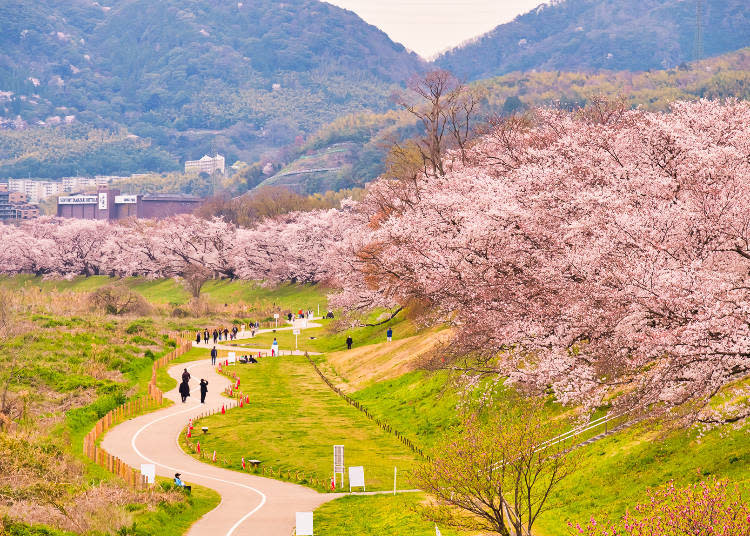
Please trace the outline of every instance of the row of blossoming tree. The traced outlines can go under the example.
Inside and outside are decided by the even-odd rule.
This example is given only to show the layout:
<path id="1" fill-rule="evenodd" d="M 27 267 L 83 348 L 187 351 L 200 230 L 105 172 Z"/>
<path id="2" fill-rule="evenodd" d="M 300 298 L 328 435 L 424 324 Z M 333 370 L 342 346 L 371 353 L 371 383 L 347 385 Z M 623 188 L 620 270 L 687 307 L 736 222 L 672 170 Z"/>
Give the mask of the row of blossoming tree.
<path id="1" fill-rule="evenodd" d="M 190 278 L 197 270 L 215 277 L 284 282 L 324 282 L 336 290 L 330 303 L 352 312 L 417 305 L 426 321 L 452 324 L 455 339 L 440 355 L 440 366 L 497 374 L 532 392 L 552 392 L 559 401 L 593 407 L 612 402 L 623 407 L 668 411 L 678 408 L 690 416 L 710 420 L 734 420 L 747 417 L 747 404 L 720 414 L 708 412 L 708 401 L 721 389 L 750 375 L 750 104 L 736 101 L 676 103 L 669 113 L 651 113 L 600 100 L 577 112 L 548 109 L 495 122 L 482 136 L 470 141 L 457 126 L 470 124 L 456 115 L 473 105 L 455 93 L 443 109 L 435 92 L 425 91 L 434 106 L 420 117 L 429 135 L 420 143 L 397 147 L 387 175 L 370 185 L 362 202 L 345 202 L 341 209 L 288 214 L 244 229 L 218 219 L 204 220 L 191 216 L 113 224 L 92 221 L 45 219 L 0 228 L 0 272 L 46 275 L 95 275 Z M 543 506 L 523 517 L 520 507 L 504 502 L 504 482 L 482 478 L 495 501 L 487 508 L 451 492 L 444 501 L 488 520 L 488 527 L 502 534 L 528 530 Z M 548 471 L 545 497 L 561 474 L 556 453 L 546 465 L 537 461 L 538 433 L 531 440 L 527 467 L 519 463 L 517 473 Z M 455 149 L 445 151 L 441 132 L 455 132 Z M 500 462 L 488 459 L 483 475 L 493 475 Z M 451 486 L 427 479 L 423 488 L 439 490 Z M 637 529 L 625 518 L 626 534 L 653 534 Z M 748 521 L 731 510 L 741 532 Z M 528 489 L 527 504 L 535 503 L 537 490 Z M 498 459 L 510 467 L 513 461 L 503 451 Z M 593 535 L 600 529 L 591 526 L 576 529 Z M 441 475 L 436 465 L 424 474 Z M 522 426 L 521 435 L 533 432 Z"/>
<path id="2" fill-rule="evenodd" d="M 365 199 L 336 210 L 293 213 L 245 230 L 223 221 L 184 216 L 155 221 L 107 222 L 42 218 L 16 226 L 0 225 L 0 272 L 9 273 L 174 277 L 199 267 L 219 277 L 302 282 L 326 281 L 341 289 L 333 303 L 353 310 L 418 302 L 428 305 L 433 319 L 455 325 L 454 355 L 471 354 L 487 366 L 524 385 L 543 390 L 551 386 L 559 400 L 598 403 L 615 385 L 621 391 L 620 402 L 663 403 L 673 406 L 704 401 L 723 386 L 750 373 L 750 104 L 737 102 L 677 103 L 670 113 L 650 113 L 601 102 L 576 113 L 542 109 L 533 116 L 502 121 L 462 153 L 448 153 L 441 173 L 416 173 L 412 178 L 382 179 L 370 185 Z"/>

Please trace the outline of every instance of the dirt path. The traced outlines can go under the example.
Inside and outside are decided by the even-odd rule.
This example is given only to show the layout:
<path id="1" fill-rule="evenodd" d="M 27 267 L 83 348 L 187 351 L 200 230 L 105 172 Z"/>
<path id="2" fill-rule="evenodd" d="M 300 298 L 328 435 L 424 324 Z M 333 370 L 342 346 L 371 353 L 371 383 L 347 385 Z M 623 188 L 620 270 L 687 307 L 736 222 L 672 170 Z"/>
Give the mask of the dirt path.
<path id="1" fill-rule="evenodd" d="M 125 422 L 109 431 L 102 441 L 102 447 L 132 466 L 139 467 L 141 463 L 154 463 L 158 475 L 171 478 L 179 471 L 187 484 L 197 484 L 216 490 L 222 497 L 221 503 L 193 525 L 187 534 L 191 536 L 289 536 L 293 529 L 296 511 L 311 511 L 321 504 L 339 497 L 344 494 L 322 494 L 306 487 L 224 469 L 197 460 L 183 452 L 176 441 L 188 420 L 210 409 L 219 408 L 228 401 L 219 395 L 229 383 L 227 379 L 217 374 L 210 365 L 210 359 L 174 366 L 168 373 L 177 380 L 186 366 L 191 374 L 190 384 L 192 396 L 183 405 L 175 388 L 164 396 L 176 402 L 173 406 Z M 198 384 L 202 377 L 210 383 L 205 405 L 200 404 Z M 248 440 L 248 454 L 252 453 L 252 442 Z"/>

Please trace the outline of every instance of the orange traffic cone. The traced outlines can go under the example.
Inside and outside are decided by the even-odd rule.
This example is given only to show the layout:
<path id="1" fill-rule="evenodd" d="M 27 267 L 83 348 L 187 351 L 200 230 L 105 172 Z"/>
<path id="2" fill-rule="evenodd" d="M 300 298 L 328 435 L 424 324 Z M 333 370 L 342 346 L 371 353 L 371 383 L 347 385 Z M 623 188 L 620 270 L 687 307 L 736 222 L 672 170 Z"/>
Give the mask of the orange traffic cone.
<path id="1" fill-rule="evenodd" d="M 243 456 L 242 461 L 242 469 L 245 470 L 246 468 L 246 464 Z"/>
<path id="2" fill-rule="evenodd" d="M 249 395 L 247 395 L 246 398 L 245 402 L 248 404 L 249 404 Z"/>
<path id="3" fill-rule="evenodd" d="M 241 398 L 240 401 L 239 407 L 241 407 L 242 409 L 243 405 L 243 401 Z"/>
<path id="4" fill-rule="evenodd" d="M 333 478 L 332 477 L 330 482 L 331 488 L 329 488 L 333 491 L 335 491 L 335 482 Z"/>
<path id="5" fill-rule="evenodd" d="M 226 406 L 222 405 L 221 413 L 224 414 L 225 414 L 225 407 Z"/>
<path id="6" fill-rule="evenodd" d="M 215 462 L 216 460 L 216 451 L 213 451 L 212 462 Z"/>
<path id="7" fill-rule="evenodd" d="M 189 438 L 191 438 L 191 430 L 192 429 L 188 428 L 186 437 Z"/>
<path id="8" fill-rule="evenodd" d="M 197 453 L 200 454 L 201 450 L 200 443 L 198 440 L 197 445 Z"/>

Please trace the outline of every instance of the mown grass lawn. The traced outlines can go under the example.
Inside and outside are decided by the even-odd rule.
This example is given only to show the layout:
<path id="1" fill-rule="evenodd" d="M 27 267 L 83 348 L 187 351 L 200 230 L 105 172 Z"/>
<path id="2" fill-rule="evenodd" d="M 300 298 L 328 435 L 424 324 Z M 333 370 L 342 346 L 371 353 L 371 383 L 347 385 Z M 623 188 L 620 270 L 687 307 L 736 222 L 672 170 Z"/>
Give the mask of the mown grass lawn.
<path id="1" fill-rule="evenodd" d="M 399 473 L 405 478 L 416 457 L 393 436 L 384 432 L 360 412 L 343 401 L 322 382 L 303 356 L 279 358 L 264 358 L 258 365 L 237 365 L 242 391 L 250 395 L 250 406 L 233 410 L 224 415 L 215 415 L 201 420 L 195 427 L 208 426 L 209 434 L 199 436 L 203 452 L 210 453 L 216 449 L 218 459 L 228 458 L 230 468 L 240 469 L 240 458 L 261 460 L 266 467 L 315 474 L 317 478 L 327 479 L 331 477 L 333 444 L 345 444 L 345 466 L 364 466 L 367 491 L 392 489 L 394 467 L 398 467 Z"/>
<path id="2" fill-rule="evenodd" d="M 349 496 L 334 500 L 317 508 L 314 513 L 314 533 L 319 536 L 378 536 L 389 535 L 434 536 L 436 532 L 433 524 L 425 520 L 415 509 L 418 504 L 426 498 L 422 493 L 406 493 L 397 495 Z M 457 536 L 462 533 L 443 527 L 439 527 L 443 536 Z"/>

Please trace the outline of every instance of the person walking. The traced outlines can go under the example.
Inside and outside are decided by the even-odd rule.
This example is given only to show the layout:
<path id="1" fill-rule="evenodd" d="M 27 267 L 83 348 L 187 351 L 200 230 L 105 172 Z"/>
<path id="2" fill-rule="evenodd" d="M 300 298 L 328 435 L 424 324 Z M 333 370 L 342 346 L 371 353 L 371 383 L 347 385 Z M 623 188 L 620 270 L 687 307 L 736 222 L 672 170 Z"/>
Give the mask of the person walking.
<path id="1" fill-rule="evenodd" d="M 208 329 L 204 329 L 203 338 L 204 336 L 204 343 L 207 345 L 210 337 Z"/>
<path id="2" fill-rule="evenodd" d="M 392 341 L 392 337 L 393 333 L 392 328 L 389 327 L 386 334 L 387 336 L 387 341 L 390 342 Z"/>
<path id="3" fill-rule="evenodd" d="M 183 404 L 184 403 L 185 403 L 188 396 L 189 398 L 190 394 L 190 390 L 189 385 L 187 380 L 185 380 L 180 384 L 179 388 L 179 392 L 181 396 Z"/>
<path id="4" fill-rule="evenodd" d="M 215 346 L 214 346 L 211 351 L 210 353 L 211 359 L 211 363 L 213 367 L 214 365 L 215 367 L 218 354 L 218 352 Z"/>
<path id="5" fill-rule="evenodd" d="M 290 311 L 287 316 L 289 322 L 292 322 L 293 318 L 293 315 Z"/>
<path id="6" fill-rule="evenodd" d="M 349 350 L 352 348 L 353 340 L 351 336 L 347 336 L 346 342 L 347 346 L 347 350 L 348 348 Z"/>
<path id="7" fill-rule="evenodd" d="M 276 338 L 274 338 L 272 343 L 271 352 L 272 357 L 277 356 L 279 351 L 278 346 L 278 342 Z"/>
<path id="8" fill-rule="evenodd" d="M 207 393 L 207 387 L 208 383 L 206 379 L 201 379 L 200 382 L 200 388 L 201 404 L 204 404 Z"/>
<path id="9" fill-rule="evenodd" d="M 185 368 L 182 374 L 182 381 L 186 383 L 190 380 L 191 376 L 187 369 L 188 368 Z"/>
<path id="10" fill-rule="evenodd" d="M 214 344 L 216 344 L 218 339 L 218 332 L 215 328 L 213 331 L 213 340 Z"/>
<path id="11" fill-rule="evenodd" d="M 225 327 L 223 331 L 224 335 L 224 340 L 226 341 L 228 340 L 229 330 Z"/>
<path id="12" fill-rule="evenodd" d="M 198 331 L 196 337 L 196 344 L 200 344 L 201 340 L 201 333 L 202 332 Z"/>

